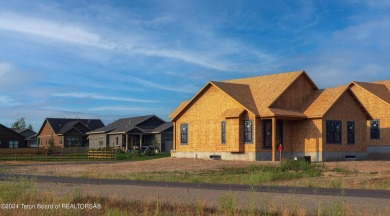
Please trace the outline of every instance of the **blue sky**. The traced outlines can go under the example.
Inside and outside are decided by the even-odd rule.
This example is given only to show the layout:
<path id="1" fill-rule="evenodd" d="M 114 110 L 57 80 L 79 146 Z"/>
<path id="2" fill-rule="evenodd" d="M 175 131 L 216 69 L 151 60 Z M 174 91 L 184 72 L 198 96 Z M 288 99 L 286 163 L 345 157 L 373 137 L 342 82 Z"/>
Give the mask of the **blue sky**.
<path id="1" fill-rule="evenodd" d="M 60 117 L 101 118 L 105 124 L 120 118 L 139 115 L 156 114 L 166 120 L 168 115 L 182 100 L 189 99 L 209 80 L 221 80 L 299 70 L 305 70 L 320 88 L 336 86 L 353 81 L 372 81 L 390 79 L 390 1 L 350 0 L 318 0 L 271 1 L 259 0 L 194 1 L 178 0 L 133 0 L 123 1 L 107 0 L 83 1 L 79 0 L 51 1 L 0 0 L 0 123 L 8 126 L 19 117 L 24 117 L 37 131 L 46 117 Z"/>

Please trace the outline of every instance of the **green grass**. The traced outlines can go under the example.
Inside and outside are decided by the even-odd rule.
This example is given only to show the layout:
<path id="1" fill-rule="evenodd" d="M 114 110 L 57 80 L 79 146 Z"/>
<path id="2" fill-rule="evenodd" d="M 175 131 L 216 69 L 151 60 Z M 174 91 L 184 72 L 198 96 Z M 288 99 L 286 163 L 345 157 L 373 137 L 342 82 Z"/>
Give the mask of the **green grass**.
<path id="1" fill-rule="evenodd" d="M 18 156 L 16 157 L 11 155 L 5 156 L 0 156 L 0 161 L 48 161 L 52 162 L 75 161 L 101 161 L 105 160 L 107 161 L 116 160 L 114 159 L 98 158 L 88 158 L 88 155 L 84 154 L 66 154 L 62 155 L 38 155 L 28 156 L 30 155 Z M 138 161 L 155 159 L 159 158 L 170 157 L 170 153 L 160 153 L 149 156 L 139 156 L 135 157 L 129 153 L 118 153 L 116 158 L 118 160 Z M 0 166 L 0 170 L 1 172 L 1 168 Z"/>
<path id="2" fill-rule="evenodd" d="M 147 198 L 139 200 L 135 200 L 130 197 L 125 198 L 112 195 L 106 196 L 99 195 L 93 196 L 86 195 L 81 187 L 69 192 L 68 194 L 59 196 L 55 191 L 39 190 L 38 183 L 34 180 L 29 180 L 22 178 L 17 179 L 7 179 L 4 181 L 0 181 L 0 203 L 5 204 L 19 204 L 19 209 L 0 209 L 0 215 L 18 216 L 29 215 L 27 216 L 56 215 L 63 216 L 86 215 L 149 215 L 235 215 L 239 216 L 244 215 L 308 215 L 309 210 L 302 208 L 297 208 L 292 205 L 288 205 L 278 208 L 273 205 L 273 199 L 270 194 L 264 195 L 264 204 L 259 207 L 256 203 L 246 206 L 240 207 L 235 193 L 231 192 L 217 196 L 217 205 L 210 205 L 200 200 L 196 200 L 192 203 L 186 203 L 178 201 L 174 201 L 174 196 L 170 202 L 160 200 L 159 196 L 152 198 Z M 329 205 L 325 204 L 318 207 L 316 215 L 354 215 L 345 200 L 337 200 Z M 62 207 L 58 209 L 25 209 L 21 208 L 21 204 L 26 204 L 36 206 L 39 204 L 49 205 L 76 204 L 93 204 L 98 208 L 90 209 L 71 209 Z M 389 211 L 385 211 L 382 215 L 388 215 Z M 64 186 L 59 185 L 57 189 L 59 190 Z M 249 193 L 249 196 L 256 195 Z"/>
<path id="3" fill-rule="evenodd" d="M 298 179 L 308 177 L 317 177 L 321 176 L 322 170 L 316 166 L 307 164 L 304 162 L 293 163 L 289 162 L 284 162 L 280 167 L 263 165 L 259 166 L 254 165 L 241 168 L 223 168 L 219 170 L 209 170 L 192 172 L 184 171 L 178 171 L 166 172 L 166 171 L 147 173 L 141 173 L 125 175 L 119 177 L 134 180 L 164 181 L 183 182 L 190 182 L 199 183 L 203 182 L 212 183 L 237 184 L 242 184 L 255 185 L 272 182 L 280 180 L 287 180 Z"/>
<path id="4" fill-rule="evenodd" d="M 171 156 L 170 153 L 167 153 L 163 152 L 161 153 L 157 153 L 157 154 L 141 156 L 142 155 L 136 156 L 131 153 L 121 153 L 117 154 L 117 160 L 135 161 L 141 161 L 155 159 L 169 157 Z"/>

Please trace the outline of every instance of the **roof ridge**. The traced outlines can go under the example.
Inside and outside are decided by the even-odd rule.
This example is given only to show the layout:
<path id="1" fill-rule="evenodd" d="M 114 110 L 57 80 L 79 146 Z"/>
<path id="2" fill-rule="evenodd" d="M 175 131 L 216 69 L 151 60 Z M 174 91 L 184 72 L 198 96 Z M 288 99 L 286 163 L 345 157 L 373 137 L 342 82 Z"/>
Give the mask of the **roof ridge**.
<path id="1" fill-rule="evenodd" d="M 261 77 L 268 77 L 273 76 L 284 75 L 296 73 L 303 73 L 306 71 L 302 70 L 297 70 L 297 71 L 281 72 L 280 73 L 268 74 L 253 76 L 249 77 L 245 77 L 234 79 L 224 80 L 220 82 L 227 82 L 241 80 L 247 79 L 251 79 Z"/>

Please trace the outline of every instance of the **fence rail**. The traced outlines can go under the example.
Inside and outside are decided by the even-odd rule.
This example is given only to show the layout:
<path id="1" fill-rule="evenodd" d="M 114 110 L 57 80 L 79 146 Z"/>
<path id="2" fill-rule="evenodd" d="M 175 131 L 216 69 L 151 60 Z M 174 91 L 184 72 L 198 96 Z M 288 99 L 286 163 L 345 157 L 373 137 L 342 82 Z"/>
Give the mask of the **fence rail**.
<path id="1" fill-rule="evenodd" d="M 72 160 L 76 161 L 89 160 L 95 160 L 99 159 L 104 160 L 111 160 L 116 159 L 117 153 L 116 149 L 110 149 L 90 150 L 86 151 L 78 149 L 73 151 L 59 151 L 59 149 L 49 151 L 43 148 L 29 149 L 25 149 L 19 148 L 21 149 L 0 149 L 0 160 L 12 160 L 19 161 L 23 160 L 38 161 L 61 161 Z"/>
<path id="2" fill-rule="evenodd" d="M 103 159 L 101 158 L 110 159 L 115 159 L 116 157 L 116 152 L 118 152 L 114 149 L 104 149 L 102 150 L 89 150 L 88 153 L 88 158 L 98 158 Z"/>

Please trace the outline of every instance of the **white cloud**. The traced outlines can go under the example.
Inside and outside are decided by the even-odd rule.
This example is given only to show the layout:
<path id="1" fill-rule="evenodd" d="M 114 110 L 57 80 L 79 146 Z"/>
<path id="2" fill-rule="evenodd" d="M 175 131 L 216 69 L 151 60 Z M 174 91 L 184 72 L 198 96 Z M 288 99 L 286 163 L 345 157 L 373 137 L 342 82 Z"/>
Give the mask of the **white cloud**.
<path id="1" fill-rule="evenodd" d="M 20 105 L 22 104 L 18 102 L 17 103 L 14 99 L 8 98 L 10 97 L 0 95 L 0 106 L 5 107 Z"/>
<path id="2" fill-rule="evenodd" d="M 52 96 L 57 97 L 79 98 L 91 99 L 102 100 L 120 101 L 129 102 L 151 103 L 153 103 L 160 102 L 157 100 L 150 100 L 125 97 L 107 96 L 103 95 L 88 93 L 72 92 L 74 93 L 56 93 L 52 94 Z"/>
<path id="3" fill-rule="evenodd" d="M 110 48 L 109 44 L 105 43 L 102 43 L 100 36 L 75 25 L 67 24 L 60 22 L 51 21 L 32 17 L 28 17 L 22 16 L 15 14 L 0 14 L 0 29 L 4 30 L 11 31 L 39 36 L 61 41 L 80 44 L 98 47 L 101 48 Z"/>
<path id="4" fill-rule="evenodd" d="M 140 84 L 144 86 L 157 89 L 174 92 L 189 93 L 195 93 L 197 89 L 197 87 L 191 85 L 187 85 L 183 87 L 177 87 L 179 86 L 173 87 L 171 87 L 166 84 L 161 84 L 145 80 L 140 78 L 135 78 L 135 77 L 131 79 L 133 80 L 138 84 Z"/>

